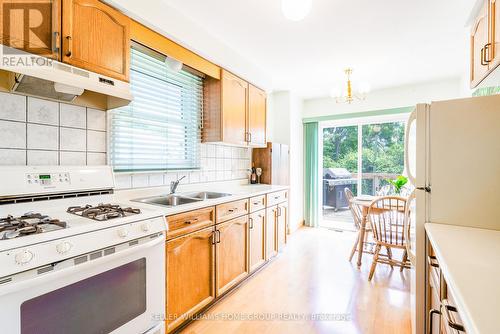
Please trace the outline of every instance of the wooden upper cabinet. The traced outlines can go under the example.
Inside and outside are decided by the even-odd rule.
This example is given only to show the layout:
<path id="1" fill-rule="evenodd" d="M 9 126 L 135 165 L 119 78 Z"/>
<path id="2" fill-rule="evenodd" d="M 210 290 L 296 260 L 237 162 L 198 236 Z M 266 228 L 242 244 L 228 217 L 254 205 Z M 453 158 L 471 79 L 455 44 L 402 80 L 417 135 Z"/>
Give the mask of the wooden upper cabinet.
<path id="1" fill-rule="evenodd" d="M 216 227 L 216 279 L 217 284 L 216 295 L 220 296 L 242 280 L 248 273 L 248 216 L 246 215 L 239 218 L 234 219 L 218 225 Z"/>
<path id="2" fill-rule="evenodd" d="M 471 37 L 471 86 L 474 87 L 484 78 L 489 68 L 487 60 L 488 54 L 489 33 L 489 0 L 485 0 L 482 6 L 478 16 L 472 28 Z"/>
<path id="3" fill-rule="evenodd" d="M 266 146 L 266 93 L 262 90 L 252 85 L 249 85 L 248 94 L 248 121 L 247 138 L 249 145 L 254 146 Z"/>
<path id="4" fill-rule="evenodd" d="M 199 231 L 176 238 L 168 241 L 166 246 L 167 282 L 166 286 L 167 290 L 166 295 L 167 304 L 166 308 L 167 320 L 167 331 L 171 332 L 186 320 L 188 317 L 193 315 L 215 299 L 215 240 L 213 227 L 209 227 Z"/>
<path id="5" fill-rule="evenodd" d="M 60 0 L 43 0 L 39 1 L 25 0 L 9 1 L 0 1 L 0 40 L 1 44 L 25 51 L 29 53 L 34 54 L 53 59 L 59 60 L 60 50 L 61 14 L 60 16 L 61 5 Z"/>
<path id="6" fill-rule="evenodd" d="M 97 0 L 63 0 L 62 31 L 62 60 L 66 63 L 117 79 L 125 81 L 129 81 L 130 45 L 130 19 L 121 13 Z"/>
<path id="7" fill-rule="evenodd" d="M 222 123 L 223 141 L 227 143 L 237 144 L 241 145 L 246 143 L 246 135 L 245 131 L 246 125 L 246 119 L 247 99 L 248 83 L 245 81 L 228 72 L 223 70 L 222 75 Z"/>

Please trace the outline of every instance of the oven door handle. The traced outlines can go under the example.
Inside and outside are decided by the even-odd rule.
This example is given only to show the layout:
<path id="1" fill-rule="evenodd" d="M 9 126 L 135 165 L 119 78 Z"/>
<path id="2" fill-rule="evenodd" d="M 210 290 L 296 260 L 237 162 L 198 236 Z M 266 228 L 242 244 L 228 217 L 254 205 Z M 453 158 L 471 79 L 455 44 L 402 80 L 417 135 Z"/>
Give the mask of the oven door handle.
<path id="1" fill-rule="evenodd" d="M 0 288 L 0 296 L 14 292 L 19 292 L 20 290 L 29 289 L 38 285 L 43 284 L 47 281 L 53 280 L 59 276 L 66 276 L 76 272 L 91 268 L 99 265 L 130 254 L 139 252 L 145 249 L 154 247 L 165 242 L 165 238 L 163 234 L 157 237 L 153 240 L 147 242 L 136 246 L 130 246 L 130 248 L 108 255 L 76 265 L 53 272 L 19 282 L 14 282 L 5 286 Z M 61 262 L 70 260 L 78 257 L 82 255 L 77 255 L 77 256 L 61 261 Z"/>

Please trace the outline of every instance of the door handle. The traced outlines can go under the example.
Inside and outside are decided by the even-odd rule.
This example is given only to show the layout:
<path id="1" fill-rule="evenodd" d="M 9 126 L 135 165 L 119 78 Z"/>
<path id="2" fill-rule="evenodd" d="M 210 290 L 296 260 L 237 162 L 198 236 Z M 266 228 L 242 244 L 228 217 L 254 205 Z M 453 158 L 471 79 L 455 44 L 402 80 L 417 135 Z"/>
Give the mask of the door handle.
<path id="1" fill-rule="evenodd" d="M 455 306 L 450 305 L 447 299 L 443 299 L 441 303 L 441 308 L 444 309 L 444 313 L 443 313 L 445 320 L 449 327 L 459 331 L 465 332 L 465 330 L 464 326 L 453 321 L 451 316 L 451 312 L 458 312 Z"/>
<path id="2" fill-rule="evenodd" d="M 484 47 L 482 47 L 480 52 L 481 52 L 480 62 L 482 66 L 483 65 L 484 66 L 488 64 L 489 63 L 485 62 L 485 54 Z"/>
<path id="3" fill-rule="evenodd" d="M 440 311 L 435 309 L 431 309 L 429 313 L 429 334 L 434 334 L 432 333 L 433 325 L 433 316 L 436 314 L 440 315 L 441 313 Z"/>
<path id="4" fill-rule="evenodd" d="M 491 43 L 486 43 L 484 47 L 484 60 L 486 64 L 489 64 L 491 62 L 490 55 L 490 51 Z"/>
<path id="5" fill-rule="evenodd" d="M 71 52 L 72 46 L 72 37 L 70 36 L 66 36 L 67 43 L 68 47 L 68 51 L 66 52 L 66 56 L 69 57 L 73 56 L 72 55 L 72 50 Z"/>
<path id="6" fill-rule="evenodd" d="M 53 33 L 53 45 L 52 49 L 53 53 L 59 53 L 60 47 L 60 33 L 56 31 L 54 32 Z"/>

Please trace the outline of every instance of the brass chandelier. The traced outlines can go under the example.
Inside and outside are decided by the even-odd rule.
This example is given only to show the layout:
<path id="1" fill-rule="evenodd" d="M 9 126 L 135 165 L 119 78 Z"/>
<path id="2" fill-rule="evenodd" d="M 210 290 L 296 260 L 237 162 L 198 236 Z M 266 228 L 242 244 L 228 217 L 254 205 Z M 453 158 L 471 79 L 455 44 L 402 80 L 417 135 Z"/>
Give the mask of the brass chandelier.
<path id="1" fill-rule="evenodd" d="M 361 85 L 357 92 L 353 90 L 353 86 L 351 81 L 351 77 L 353 70 L 352 68 L 345 68 L 344 72 L 347 78 L 346 89 L 343 93 L 341 89 L 332 91 L 332 96 L 336 101 L 338 103 L 347 103 L 351 104 L 355 100 L 361 100 L 359 101 L 365 100 L 367 94 L 369 89 L 367 84 Z"/>

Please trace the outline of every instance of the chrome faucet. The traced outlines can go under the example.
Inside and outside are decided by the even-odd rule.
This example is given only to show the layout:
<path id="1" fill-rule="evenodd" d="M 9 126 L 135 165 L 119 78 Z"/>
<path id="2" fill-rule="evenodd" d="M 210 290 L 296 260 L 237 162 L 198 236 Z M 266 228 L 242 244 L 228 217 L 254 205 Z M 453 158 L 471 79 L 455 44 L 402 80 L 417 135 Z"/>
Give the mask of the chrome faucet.
<path id="1" fill-rule="evenodd" d="M 181 180 L 185 178 L 187 176 L 182 176 L 182 177 L 176 180 L 177 181 L 172 181 L 170 185 L 170 190 L 171 194 L 174 194 L 175 193 L 178 186 Z"/>

